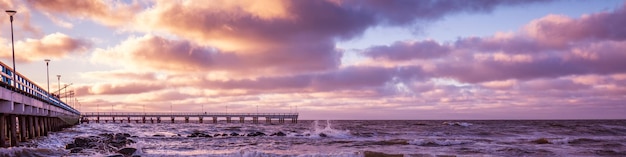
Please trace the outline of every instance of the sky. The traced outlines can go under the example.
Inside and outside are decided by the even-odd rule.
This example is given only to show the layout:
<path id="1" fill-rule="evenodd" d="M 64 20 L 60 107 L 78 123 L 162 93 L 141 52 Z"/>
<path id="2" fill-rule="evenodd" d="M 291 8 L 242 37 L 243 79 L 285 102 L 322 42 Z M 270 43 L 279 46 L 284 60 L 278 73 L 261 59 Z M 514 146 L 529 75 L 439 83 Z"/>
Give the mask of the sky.
<path id="1" fill-rule="evenodd" d="M 263 1 L 229 0 L 150 1 L 146 0 L 100 1 L 48 0 L 0 0 L 0 7 L 18 11 L 13 20 L 16 64 L 16 70 L 43 88 L 47 88 L 45 59 L 49 59 L 50 91 L 58 91 L 59 85 L 72 84 L 66 89 L 77 93 L 71 105 L 83 112 L 178 112 L 281 113 L 298 112 L 301 119 L 579 119 L 626 119 L 626 4 L 620 0 L 585 1 L 517 0 L 475 0 L 471 1 L 441 0 L 398 1 L 388 0 L 271 0 Z M 0 21 L 0 61 L 11 66 L 11 25 L 7 14 Z"/>

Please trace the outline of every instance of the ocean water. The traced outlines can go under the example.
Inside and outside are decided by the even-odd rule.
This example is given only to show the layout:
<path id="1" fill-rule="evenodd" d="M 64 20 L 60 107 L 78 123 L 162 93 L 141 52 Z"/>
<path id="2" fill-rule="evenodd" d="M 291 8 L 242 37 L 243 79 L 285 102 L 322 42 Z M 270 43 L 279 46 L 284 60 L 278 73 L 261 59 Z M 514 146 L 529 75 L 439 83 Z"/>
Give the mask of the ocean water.
<path id="1" fill-rule="evenodd" d="M 116 154 L 114 148 L 100 148 L 86 149 L 78 153 L 72 153 L 65 149 L 66 145 L 73 142 L 76 137 L 98 136 L 105 133 L 127 133 L 131 135 L 130 139 L 136 142 L 127 146 L 138 149 L 134 155 L 145 156 L 348 156 L 510 156 L 626 156 L 626 120 L 491 120 L 469 121 L 401 120 L 379 121 L 363 120 L 345 121 L 341 120 L 333 121 L 322 120 L 316 121 L 301 121 L 296 124 L 276 124 L 226 123 L 221 120 L 218 124 L 208 123 L 162 123 L 158 124 L 126 123 L 100 123 L 82 124 L 23 143 L 21 147 L 4 148 L 0 149 L 0 156 L 104 156 Z M 195 133 L 202 133 L 210 135 L 221 134 L 215 137 L 186 137 Z M 250 137 L 245 135 L 257 132 L 264 132 L 267 136 Z M 278 132 L 283 132 L 286 136 L 268 136 Z M 232 137 L 232 133 L 240 134 Z"/>

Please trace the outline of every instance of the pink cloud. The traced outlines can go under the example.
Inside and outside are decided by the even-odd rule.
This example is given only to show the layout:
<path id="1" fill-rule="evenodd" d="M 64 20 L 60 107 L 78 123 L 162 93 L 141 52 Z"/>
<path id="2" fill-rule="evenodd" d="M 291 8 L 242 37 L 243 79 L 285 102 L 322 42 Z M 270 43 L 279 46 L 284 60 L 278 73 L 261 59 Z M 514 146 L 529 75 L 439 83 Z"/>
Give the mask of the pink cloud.
<path id="1" fill-rule="evenodd" d="M 44 59 L 55 58 L 62 58 L 72 54 L 85 52 L 90 49 L 92 45 L 91 42 L 83 39 L 76 39 L 61 33 L 55 33 L 44 36 L 42 39 L 34 39 L 28 38 L 22 41 L 15 41 L 16 60 L 24 62 L 41 61 Z M 0 48 L 6 52 L 11 52 L 10 41 L 3 40 L 2 43 L 7 46 L 3 46 Z M 11 53 L 2 53 L 0 57 L 5 58 L 11 58 Z"/>

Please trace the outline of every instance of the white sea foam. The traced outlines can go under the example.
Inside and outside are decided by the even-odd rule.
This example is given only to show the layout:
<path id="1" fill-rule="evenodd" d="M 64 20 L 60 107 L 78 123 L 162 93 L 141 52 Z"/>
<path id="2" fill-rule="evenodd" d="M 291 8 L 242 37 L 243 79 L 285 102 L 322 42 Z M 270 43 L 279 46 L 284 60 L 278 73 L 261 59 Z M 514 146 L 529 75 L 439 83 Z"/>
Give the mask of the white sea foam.
<path id="1" fill-rule="evenodd" d="M 310 131 L 306 131 L 302 134 L 308 135 L 306 134 L 310 135 L 309 137 L 319 138 L 324 136 L 336 138 L 349 138 L 351 137 L 350 130 L 341 130 L 333 129 L 330 120 L 326 120 L 326 126 L 323 127 L 319 126 L 319 122 L 317 120 L 313 122 L 312 130 Z"/>
<path id="2" fill-rule="evenodd" d="M 457 126 L 469 127 L 469 126 L 473 125 L 472 123 L 462 122 L 443 122 L 444 125 Z"/>

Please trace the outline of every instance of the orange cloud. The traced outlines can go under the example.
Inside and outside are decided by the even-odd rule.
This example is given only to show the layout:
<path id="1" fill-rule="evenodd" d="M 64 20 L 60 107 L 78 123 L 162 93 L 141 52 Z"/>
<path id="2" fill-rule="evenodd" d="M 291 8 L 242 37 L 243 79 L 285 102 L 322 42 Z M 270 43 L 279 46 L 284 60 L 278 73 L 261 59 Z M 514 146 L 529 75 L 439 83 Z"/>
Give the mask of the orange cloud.
<path id="1" fill-rule="evenodd" d="M 60 22 L 52 13 L 59 13 L 81 18 L 94 20 L 109 26 L 118 26 L 126 24 L 141 8 L 137 2 L 133 2 L 132 4 L 127 4 L 122 2 L 112 1 L 106 2 L 108 1 L 85 1 L 63 0 L 47 0 L 45 1 L 33 0 L 26 1 L 37 10 L 44 13 L 56 21 Z"/>

